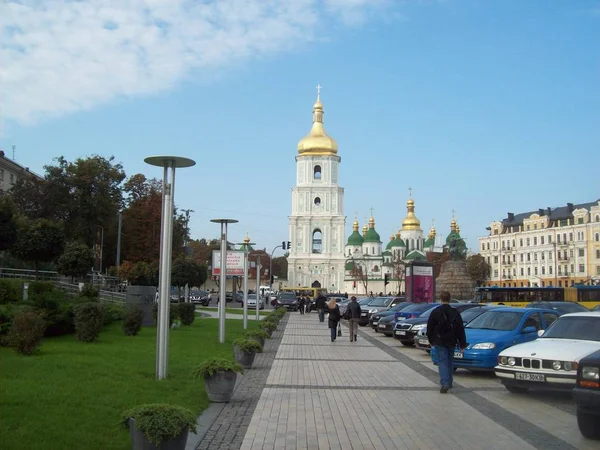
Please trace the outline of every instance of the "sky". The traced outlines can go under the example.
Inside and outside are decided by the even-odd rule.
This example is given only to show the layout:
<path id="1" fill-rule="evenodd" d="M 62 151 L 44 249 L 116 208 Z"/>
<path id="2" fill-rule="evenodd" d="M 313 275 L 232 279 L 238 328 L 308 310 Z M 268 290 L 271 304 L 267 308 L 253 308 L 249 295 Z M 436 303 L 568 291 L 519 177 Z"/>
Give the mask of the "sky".
<path id="1" fill-rule="evenodd" d="M 175 204 L 179 209 L 192 209 L 190 224 L 192 238 L 217 238 L 220 228 L 209 219 L 223 217 L 240 220 L 229 228 L 229 241 L 241 242 L 247 232 L 258 247 L 270 250 L 287 238 L 298 141 L 310 131 L 317 84 L 321 84 L 326 132 L 339 142 L 340 184 L 345 190 L 346 237 L 356 214 L 362 226 L 372 207 L 377 229 L 385 244 L 406 215 L 406 201 L 411 187 L 418 217 L 426 233 L 434 220 L 438 234 L 448 235 L 453 212 L 469 247 L 474 248 L 490 223 L 514 213 L 600 200 L 600 0 L 437 0 L 98 0 L 94 1 L 6 0 L 1 4 L 0 103 L 0 148 L 19 163 L 39 173 L 59 155 L 71 160 L 96 154 L 115 157 L 129 176 L 138 173 L 160 178 L 162 170 L 143 163 L 146 156 L 168 154 L 193 158 L 198 165 L 176 172 Z"/>

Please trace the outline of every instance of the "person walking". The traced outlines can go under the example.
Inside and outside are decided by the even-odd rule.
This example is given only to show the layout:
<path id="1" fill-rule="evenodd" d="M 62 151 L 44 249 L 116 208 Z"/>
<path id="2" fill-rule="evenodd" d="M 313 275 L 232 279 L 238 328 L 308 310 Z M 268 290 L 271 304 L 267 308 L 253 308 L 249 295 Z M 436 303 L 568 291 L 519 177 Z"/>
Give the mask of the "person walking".
<path id="1" fill-rule="evenodd" d="M 320 293 L 316 300 L 315 305 L 318 312 L 319 321 L 324 323 L 324 318 L 326 303 L 326 298 L 321 294 Z"/>
<path id="2" fill-rule="evenodd" d="M 350 301 L 347 307 L 345 315 L 347 316 L 349 323 L 349 330 L 350 342 L 356 342 L 357 338 L 358 327 L 358 323 L 361 315 L 361 308 L 355 296 L 352 296 Z"/>
<path id="3" fill-rule="evenodd" d="M 298 298 L 299 310 L 301 315 L 304 315 L 305 311 L 305 300 L 304 296 L 300 296 L 299 300 Z"/>
<path id="4" fill-rule="evenodd" d="M 331 342 L 335 342 L 337 335 L 337 330 L 339 322 L 341 318 L 339 307 L 334 299 L 331 299 L 328 305 L 329 309 L 328 324 L 331 334 Z"/>
<path id="5" fill-rule="evenodd" d="M 439 297 L 442 304 L 433 310 L 430 315 L 427 324 L 427 336 L 432 347 L 434 346 L 438 361 L 438 367 L 440 379 L 440 393 L 447 393 L 453 386 L 453 368 L 454 352 L 457 347 L 463 350 L 467 347 L 466 337 L 463 322 L 459 312 L 450 306 L 451 294 L 444 290 Z"/>

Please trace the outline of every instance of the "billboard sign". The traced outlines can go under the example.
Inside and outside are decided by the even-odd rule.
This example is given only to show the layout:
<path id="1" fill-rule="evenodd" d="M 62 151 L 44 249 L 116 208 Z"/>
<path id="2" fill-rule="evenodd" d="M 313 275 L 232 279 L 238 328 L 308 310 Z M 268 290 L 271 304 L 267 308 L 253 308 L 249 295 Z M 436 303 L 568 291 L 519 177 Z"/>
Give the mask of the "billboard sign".
<path id="1" fill-rule="evenodd" d="M 226 276 L 244 276 L 244 251 L 237 251 L 227 250 L 226 271 Z M 218 250 L 213 250 L 212 257 L 212 276 L 220 276 L 221 256 L 221 252 Z"/>
<path id="2" fill-rule="evenodd" d="M 413 263 L 406 268 L 406 278 L 405 282 L 406 290 L 406 297 L 407 301 L 411 301 L 417 303 L 432 303 L 434 300 L 435 292 L 435 288 L 433 268 L 433 264 L 423 263 Z"/>

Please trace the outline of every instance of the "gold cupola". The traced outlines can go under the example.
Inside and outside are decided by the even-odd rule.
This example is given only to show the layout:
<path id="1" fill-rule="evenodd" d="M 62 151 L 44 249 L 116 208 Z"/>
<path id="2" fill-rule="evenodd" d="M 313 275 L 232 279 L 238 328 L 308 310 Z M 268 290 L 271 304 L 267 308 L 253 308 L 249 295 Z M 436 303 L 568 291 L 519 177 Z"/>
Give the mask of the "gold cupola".
<path id="1" fill-rule="evenodd" d="M 431 239 L 434 239 L 436 236 L 436 230 L 434 225 L 433 223 L 430 229 L 428 237 Z"/>
<path id="2" fill-rule="evenodd" d="M 456 231 L 457 231 L 457 223 L 454 217 L 453 216 L 451 223 L 451 232 Z"/>
<path id="3" fill-rule="evenodd" d="M 364 224 L 362 230 L 363 237 L 366 236 L 367 233 L 369 228 L 368 227 L 366 224 Z"/>
<path id="4" fill-rule="evenodd" d="M 414 206 L 414 202 L 411 197 L 407 202 L 407 214 L 406 218 L 402 222 L 402 231 L 415 230 L 421 230 L 420 225 L 420 220 L 415 216 L 414 211 L 415 207 Z"/>
<path id="5" fill-rule="evenodd" d="M 327 135 L 323 125 L 323 114 L 324 116 L 323 106 L 320 100 L 320 86 L 317 86 L 317 99 L 313 107 L 313 123 L 309 134 L 299 141 L 298 146 L 298 151 L 299 155 L 313 155 L 322 156 L 337 155 L 338 149 L 337 142 L 331 137 Z"/>
<path id="6" fill-rule="evenodd" d="M 244 239 L 244 244 L 247 245 L 250 243 L 250 239 L 248 234 L 247 233 Z"/>
<path id="7" fill-rule="evenodd" d="M 354 232 L 358 232 L 359 230 L 359 224 L 358 220 L 355 220 L 353 223 L 353 230 Z"/>

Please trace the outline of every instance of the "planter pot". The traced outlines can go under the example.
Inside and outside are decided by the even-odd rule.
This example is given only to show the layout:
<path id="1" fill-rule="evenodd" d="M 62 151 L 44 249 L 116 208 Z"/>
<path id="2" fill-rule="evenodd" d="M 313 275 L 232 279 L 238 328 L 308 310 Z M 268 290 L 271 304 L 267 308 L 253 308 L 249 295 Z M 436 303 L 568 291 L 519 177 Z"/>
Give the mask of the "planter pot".
<path id="1" fill-rule="evenodd" d="M 263 349 L 265 344 L 265 340 L 264 338 L 254 337 L 249 337 L 248 339 L 252 340 L 260 344 Z"/>
<path id="2" fill-rule="evenodd" d="M 272 331 L 268 329 L 262 329 L 268 334 L 269 338 L 272 337 L 273 331 Z"/>
<path id="3" fill-rule="evenodd" d="M 205 387 L 208 398 L 211 402 L 222 403 L 229 402 L 232 396 L 237 377 L 237 373 L 230 371 L 221 371 L 212 376 L 204 378 Z"/>
<path id="4" fill-rule="evenodd" d="M 156 446 L 149 441 L 144 434 L 144 433 L 135 427 L 135 423 L 133 419 L 129 419 L 129 430 L 132 450 L 185 450 L 188 434 L 188 429 L 183 430 L 177 437 L 167 439 L 162 441 L 159 446 Z"/>
<path id="5" fill-rule="evenodd" d="M 234 356 L 235 360 L 242 365 L 243 369 L 250 369 L 254 361 L 257 352 L 246 352 L 239 350 L 237 346 L 233 347 Z"/>

